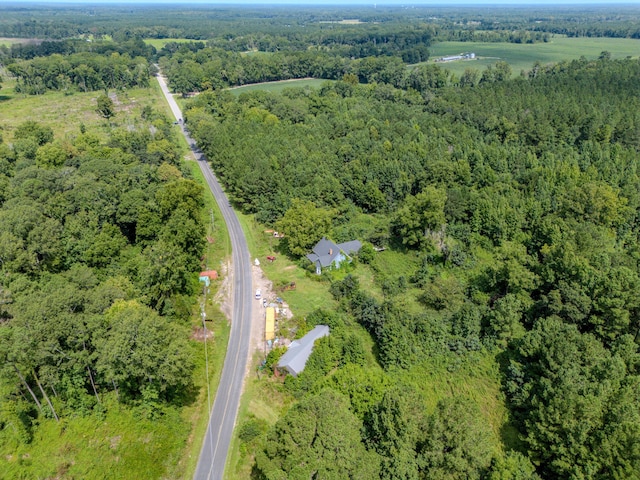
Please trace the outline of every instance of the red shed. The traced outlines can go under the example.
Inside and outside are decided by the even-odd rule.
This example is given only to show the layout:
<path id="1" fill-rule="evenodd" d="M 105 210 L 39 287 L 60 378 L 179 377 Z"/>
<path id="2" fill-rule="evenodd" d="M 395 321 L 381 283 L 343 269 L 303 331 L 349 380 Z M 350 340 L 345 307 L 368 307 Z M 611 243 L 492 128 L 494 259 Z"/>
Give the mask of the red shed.
<path id="1" fill-rule="evenodd" d="M 217 271 L 213 270 L 208 270 L 210 271 L 205 271 L 201 272 L 199 276 L 202 277 L 207 277 L 211 280 L 214 280 L 218 278 L 218 274 Z"/>

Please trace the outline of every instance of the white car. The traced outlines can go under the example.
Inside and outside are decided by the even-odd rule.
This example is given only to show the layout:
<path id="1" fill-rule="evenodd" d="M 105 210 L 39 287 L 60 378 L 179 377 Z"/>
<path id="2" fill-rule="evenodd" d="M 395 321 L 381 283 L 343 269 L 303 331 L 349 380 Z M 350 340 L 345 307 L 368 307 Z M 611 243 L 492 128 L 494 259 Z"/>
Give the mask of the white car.
<path id="1" fill-rule="evenodd" d="M 255 293 L 255 297 L 256 299 L 260 299 L 261 297 L 261 290 L 259 289 L 257 289 Z"/>

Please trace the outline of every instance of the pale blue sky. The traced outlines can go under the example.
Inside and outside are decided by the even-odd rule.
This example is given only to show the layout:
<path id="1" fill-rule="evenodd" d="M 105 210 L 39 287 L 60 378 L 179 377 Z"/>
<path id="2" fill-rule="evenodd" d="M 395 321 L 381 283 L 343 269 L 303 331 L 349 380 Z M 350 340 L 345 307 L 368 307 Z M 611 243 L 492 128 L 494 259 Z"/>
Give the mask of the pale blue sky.
<path id="1" fill-rule="evenodd" d="M 377 1 L 365 0 L 101 0 L 8 0 L 7 4 L 16 3 L 47 4 L 66 4 L 70 3 L 79 4 L 124 4 L 141 3 L 150 4 L 157 3 L 179 5 L 197 4 L 202 5 L 210 4 L 215 5 L 275 5 L 279 4 L 312 5 L 372 5 L 376 3 L 380 5 L 405 6 L 472 6 L 489 6 L 493 5 L 508 6 L 533 6 L 544 5 L 548 6 L 555 5 L 561 6 L 568 5 L 576 6 L 585 5 L 640 5 L 640 0 L 617 0 L 613 1 L 601 0 L 415 0 L 411 1 L 401 0 L 381 0 Z"/>

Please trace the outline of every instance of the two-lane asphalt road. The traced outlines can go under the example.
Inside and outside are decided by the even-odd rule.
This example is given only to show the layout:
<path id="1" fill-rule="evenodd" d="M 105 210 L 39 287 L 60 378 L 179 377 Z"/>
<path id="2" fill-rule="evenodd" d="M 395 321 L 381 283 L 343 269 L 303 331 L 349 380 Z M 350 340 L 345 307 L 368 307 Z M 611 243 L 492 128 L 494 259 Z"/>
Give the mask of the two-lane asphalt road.
<path id="1" fill-rule="evenodd" d="M 185 130 L 180 109 L 168 89 L 164 78 L 158 75 L 159 83 L 176 119 L 180 121 L 183 133 L 194 154 L 207 183 L 219 206 L 228 229 L 232 245 L 233 311 L 231 322 L 231 329 L 227 352 L 208 427 L 196 470 L 195 479 L 219 480 L 223 478 L 224 469 L 236 419 L 249 352 L 252 312 L 252 281 L 250 256 L 244 235 L 236 215 L 214 174 L 211 170 L 204 155 L 197 147 L 194 141 Z"/>

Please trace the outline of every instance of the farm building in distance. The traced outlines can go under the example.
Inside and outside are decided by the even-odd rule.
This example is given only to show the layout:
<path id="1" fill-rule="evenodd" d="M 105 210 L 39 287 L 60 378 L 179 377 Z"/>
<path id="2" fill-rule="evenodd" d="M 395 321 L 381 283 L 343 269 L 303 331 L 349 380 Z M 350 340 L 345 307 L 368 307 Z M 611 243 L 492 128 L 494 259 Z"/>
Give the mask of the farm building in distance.
<path id="1" fill-rule="evenodd" d="M 295 377 L 297 377 L 300 372 L 304 370 L 307 361 L 313 349 L 314 342 L 318 339 L 329 335 L 329 327 L 326 325 L 318 325 L 299 340 L 296 340 L 291 343 L 287 351 L 280 359 L 277 365 L 278 368 L 283 369 Z"/>
<path id="2" fill-rule="evenodd" d="M 447 62 L 459 60 L 464 60 L 475 59 L 476 56 L 475 53 L 470 52 L 472 53 L 463 53 L 458 55 L 441 57 L 441 58 L 434 60 L 437 62 Z"/>

